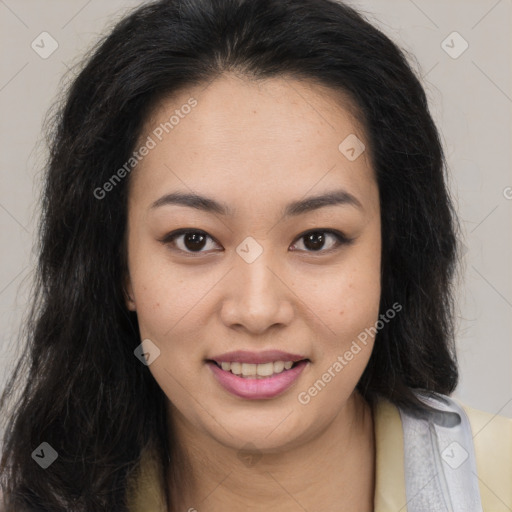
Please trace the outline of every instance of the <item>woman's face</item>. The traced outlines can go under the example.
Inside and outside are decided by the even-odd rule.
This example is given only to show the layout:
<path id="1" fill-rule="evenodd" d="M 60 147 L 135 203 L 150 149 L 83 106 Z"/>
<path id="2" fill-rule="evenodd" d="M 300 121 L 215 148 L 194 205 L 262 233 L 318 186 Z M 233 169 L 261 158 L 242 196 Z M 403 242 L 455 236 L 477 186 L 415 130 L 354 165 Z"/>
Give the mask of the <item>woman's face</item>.
<path id="1" fill-rule="evenodd" d="M 372 335 L 360 336 L 379 319 L 381 236 L 379 194 L 367 150 L 365 135 L 333 91 L 303 82 L 273 79 L 256 83 L 226 75 L 206 86 L 188 89 L 160 104 L 147 124 L 137 149 L 142 158 L 129 179 L 127 308 L 136 312 L 145 349 L 150 354 L 149 369 L 189 432 L 205 435 L 231 447 L 242 447 L 249 441 L 262 451 L 294 446 L 311 439 L 329 425 L 351 397 L 374 347 Z M 219 356 L 234 351 L 248 352 L 268 364 L 243 366 L 235 355 Z M 275 376 L 256 379 L 232 374 L 243 369 Z M 279 361 L 308 359 L 287 371 Z M 223 370 L 210 360 L 240 362 Z M 179 201 L 178 195 L 197 195 L 196 200 Z M 290 354 L 261 354 L 276 349 Z M 353 242 L 338 241 L 336 232 Z M 330 194 L 332 199 L 307 201 Z"/>

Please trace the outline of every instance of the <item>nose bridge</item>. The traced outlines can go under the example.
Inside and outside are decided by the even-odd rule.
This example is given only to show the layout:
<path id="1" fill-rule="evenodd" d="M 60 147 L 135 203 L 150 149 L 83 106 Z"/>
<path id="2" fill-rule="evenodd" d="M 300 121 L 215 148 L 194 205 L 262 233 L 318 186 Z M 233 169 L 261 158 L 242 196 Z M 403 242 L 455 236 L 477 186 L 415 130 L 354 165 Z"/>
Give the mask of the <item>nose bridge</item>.
<path id="1" fill-rule="evenodd" d="M 289 321 L 292 308 L 287 299 L 286 287 L 277 275 L 279 267 L 269 247 L 251 237 L 247 237 L 236 249 L 237 254 L 234 259 L 234 266 L 231 278 L 233 283 L 230 288 L 229 307 L 225 308 L 225 322 L 245 325 L 249 330 L 261 331 L 276 323 L 285 323 Z"/>
<path id="2" fill-rule="evenodd" d="M 250 298 L 252 297 L 256 298 L 261 295 L 274 295 L 276 290 L 272 290 L 275 286 L 275 276 L 271 271 L 272 263 L 262 255 L 258 259 L 251 263 L 247 263 L 242 260 L 237 263 L 236 274 L 238 283 L 240 284 L 239 290 L 242 292 L 242 296 Z"/>
<path id="3" fill-rule="evenodd" d="M 246 302 L 254 302 L 256 306 L 261 299 L 266 299 L 267 303 L 275 298 L 276 290 L 276 277 L 270 269 L 275 265 L 275 260 L 272 256 L 272 252 L 268 245 L 264 247 L 262 241 L 256 241 L 253 237 L 249 237 L 237 246 L 237 253 L 235 273 L 240 286 L 237 288 L 240 293 L 240 298 Z"/>

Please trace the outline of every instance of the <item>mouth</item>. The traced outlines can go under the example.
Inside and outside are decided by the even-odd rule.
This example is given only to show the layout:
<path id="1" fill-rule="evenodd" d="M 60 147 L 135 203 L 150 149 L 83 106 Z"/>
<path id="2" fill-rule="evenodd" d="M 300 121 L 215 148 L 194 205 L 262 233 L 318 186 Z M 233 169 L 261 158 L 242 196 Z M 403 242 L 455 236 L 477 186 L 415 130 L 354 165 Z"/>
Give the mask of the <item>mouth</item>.
<path id="1" fill-rule="evenodd" d="M 251 363 L 229 362 L 219 362 L 207 358 L 206 363 L 215 365 L 222 370 L 244 379 L 256 379 L 254 380 L 268 379 L 280 374 L 291 370 L 304 363 L 311 362 L 307 357 L 296 361 L 270 361 L 266 363 L 255 364 Z"/>
<path id="2" fill-rule="evenodd" d="M 212 372 L 213 376 L 224 390 L 239 398 L 253 400 L 272 399 L 277 397 L 292 387 L 299 378 L 303 371 L 307 371 L 311 362 L 308 358 L 295 361 L 271 361 L 261 364 L 257 364 L 233 362 L 219 362 L 209 359 L 205 362 Z"/>

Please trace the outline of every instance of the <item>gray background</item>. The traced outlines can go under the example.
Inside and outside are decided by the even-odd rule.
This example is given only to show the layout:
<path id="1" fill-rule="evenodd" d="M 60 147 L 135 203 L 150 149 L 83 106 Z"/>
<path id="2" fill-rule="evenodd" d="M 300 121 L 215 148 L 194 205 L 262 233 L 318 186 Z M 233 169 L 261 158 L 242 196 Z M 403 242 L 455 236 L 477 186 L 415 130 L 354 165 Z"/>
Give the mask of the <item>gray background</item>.
<path id="1" fill-rule="evenodd" d="M 351 4 L 364 11 L 367 17 L 408 52 L 412 65 L 423 78 L 433 115 L 442 133 L 451 174 L 450 185 L 463 226 L 466 246 L 462 279 L 458 293 L 458 352 L 461 370 L 461 382 L 454 396 L 472 407 L 512 417 L 512 285 L 511 270 L 512 252 L 511 93 L 512 0 L 391 0 L 352 0 Z M 35 240 L 41 175 L 40 170 L 46 155 L 41 129 L 44 115 L 56 97 L 61 85 L 74 76 L 69 70 L 104 32 L 129 9 L 139 5 L 140 1 L 60 0 L 0 0 L 0 45 L 1 49 L 0 92 L 1 119 L 0 124 L 0 241 L 2 249 L 0 271 L 0 384 L 2 388 L 19 351 L 17 333 L 27 301 L 35 258 L 32 245 Z M 59 47 L 45 60 L 31 47 L 33 41 L 40 44 L 41 32 L 48 32 Z M 452 54 L 462 49 L 463 39 L 446 37 L 456 30 L 469 46 L 459 57 L 453 58 L 444 51 L 442 44 L 451 46 Z M 44 49 L 51 48 L 47 38 Z"/>

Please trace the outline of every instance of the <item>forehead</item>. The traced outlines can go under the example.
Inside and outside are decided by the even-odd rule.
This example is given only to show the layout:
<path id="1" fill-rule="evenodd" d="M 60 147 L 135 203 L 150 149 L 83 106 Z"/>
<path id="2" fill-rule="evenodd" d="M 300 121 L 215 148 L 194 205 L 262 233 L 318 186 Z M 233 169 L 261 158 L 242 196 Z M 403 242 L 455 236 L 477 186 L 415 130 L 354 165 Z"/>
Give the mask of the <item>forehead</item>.
<path id="1" fill-rule="evenodd" d="M 253 81 L 230 75 L 224 75 L 208 84 L 189 88 L 159 101 L 148 116 L 141 134 L 139 145 L 151 138 L 153 147 L 137 165 L 131 177 L 131 194 L 149 204 L 159 194 L 179 190 L 220 197 L 260 195 L 260 201 L 273 194 L 302 197 L 310 190 L 324 191 L 330 187 L 345 187 L 355 194 L 364 194 L 364 188 L 374 184 L 373 172 L 367 150 L 351 162 L 339 147 L 348 138 L 356 136 L 367 148 L 368 143 L 360 121 L 356 118 L 356 110 L 345 95 L 326 87 L 308 82 L 282 78 Z"/>

